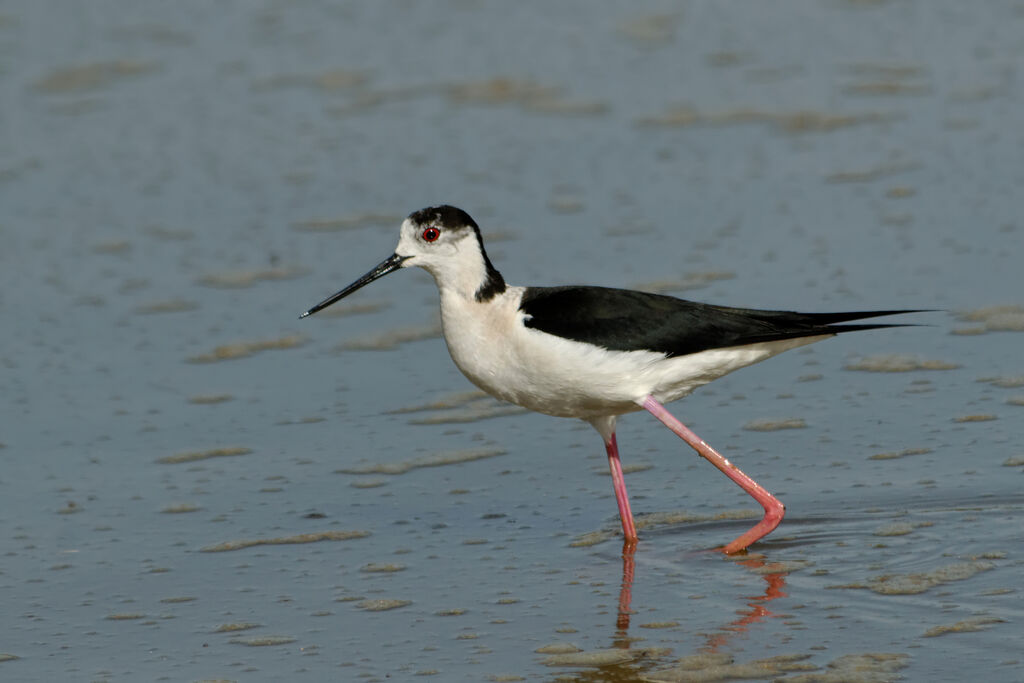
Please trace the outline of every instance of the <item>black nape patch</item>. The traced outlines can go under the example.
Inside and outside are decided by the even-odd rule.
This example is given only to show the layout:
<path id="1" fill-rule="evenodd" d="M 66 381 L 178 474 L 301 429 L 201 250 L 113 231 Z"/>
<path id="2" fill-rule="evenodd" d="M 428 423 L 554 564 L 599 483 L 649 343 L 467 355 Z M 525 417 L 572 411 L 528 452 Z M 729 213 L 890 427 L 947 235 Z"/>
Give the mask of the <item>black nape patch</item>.
<path id="1" fill-rule="evenodd" d="M 506 284 L 500 272 L 495 269 L 487 258 L 486 253 L 484 253 L 485 264 L 487 271 L 485 282 L 475 293 L 475 299 L 482 303 L 490 300 L 506 291 Z"/>

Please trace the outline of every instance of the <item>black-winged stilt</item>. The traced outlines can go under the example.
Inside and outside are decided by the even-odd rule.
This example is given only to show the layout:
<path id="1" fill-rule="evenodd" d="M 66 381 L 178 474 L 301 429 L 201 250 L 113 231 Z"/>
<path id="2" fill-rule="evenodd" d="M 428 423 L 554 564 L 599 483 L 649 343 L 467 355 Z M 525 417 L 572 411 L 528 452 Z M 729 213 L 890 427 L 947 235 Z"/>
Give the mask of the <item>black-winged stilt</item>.
<path id="1" fill-rule="evenodd" d="M 904 310 L 815 313 L 732 308 L 692 302 L 645 292 L 589 286 L 531 287 L 509 286 L 488 259 L 477 224 L 465 211 L 446 205 L 417 210 L 402 222 L 396 252 L 355 282 L 301 314 L 304 319 L 390 272 L 409 266 L 421 266 L 433 276 L 439 289 L 444 336 L 454 363 L 470 381 L 493 396 L 544 414 L 582 419 L 590 423 L 604 439 L 625 540 L 630 546 L 638 540 L 622 473 L 615 433 L 616 418 L 627 413 L 646 409 L 761 504 L 766 512 L 759 523 L 723 548 L 726 553 L 738 552 L 774 530 L 785 515 L 783 504 L 669 413 L 663 404 L 682 398 L 701 386 L 728 373 L 790 349 L 816 342 L 841 332 L 899 326 L 888 324 L 836 324 L 848 321 L 918 311 Z"/>

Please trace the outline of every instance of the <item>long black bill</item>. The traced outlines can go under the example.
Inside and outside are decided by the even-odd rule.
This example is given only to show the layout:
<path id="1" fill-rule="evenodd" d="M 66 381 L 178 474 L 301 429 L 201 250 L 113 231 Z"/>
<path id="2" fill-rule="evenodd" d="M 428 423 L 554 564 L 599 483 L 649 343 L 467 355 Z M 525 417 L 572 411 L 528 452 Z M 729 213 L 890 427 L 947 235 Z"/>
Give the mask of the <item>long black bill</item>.
<path id="1" fill-rule="evenodd" d="M 300 315 L 300 319 L 307 317 L 331 305 L 373 281 L 401 268 L 403 262 L 411 257 L 393 254 L 370 271 L 345 288 L 325 299 Z"/>

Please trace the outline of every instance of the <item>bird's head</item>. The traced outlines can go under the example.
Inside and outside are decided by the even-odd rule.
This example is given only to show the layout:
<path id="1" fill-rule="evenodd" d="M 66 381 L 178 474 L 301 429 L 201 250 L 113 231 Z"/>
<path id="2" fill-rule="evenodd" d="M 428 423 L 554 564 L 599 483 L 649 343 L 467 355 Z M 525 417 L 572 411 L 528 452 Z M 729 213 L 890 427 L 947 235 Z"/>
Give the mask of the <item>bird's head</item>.
<path id="1" fill-rule="evenodd" d="M 398 269 L 410 266 L 420 266 L 432 274 L 441 292 L 452 291 L 482 302 L 505 290 L 504 280 L 491 264 L 486 254 L 477 224 L 465 211 L 449 205 L 424 208 L 409 215 L 401 224 L 399 241 L 394 253 L 356 281 L 303 313 L 301 317 L 306 317 L 338 301 L 373 281 Z"/>

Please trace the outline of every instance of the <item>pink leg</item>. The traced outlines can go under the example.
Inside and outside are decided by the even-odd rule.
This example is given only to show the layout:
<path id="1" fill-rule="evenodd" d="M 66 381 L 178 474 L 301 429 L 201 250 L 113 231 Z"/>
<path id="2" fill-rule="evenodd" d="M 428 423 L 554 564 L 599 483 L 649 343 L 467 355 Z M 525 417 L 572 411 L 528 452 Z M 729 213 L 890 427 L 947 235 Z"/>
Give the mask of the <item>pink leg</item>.
<path id="1" fill-rule="evenodd" d="M 761 504 L 765 511 L 763 519 L 755 526 L 723 548 L 725 553 L 730 554 L 743 550 L 775 529 L 781 521 L 785 512 L 785 506 L 776 498 L 711 447 L 677 419 L 659 402 L 650 395 L 639 404 L 662 422 L 706 459 L 736 483 Z"/>
<path id="2" fill-rule="evenodd" d="M 614 489 L 617 500 L 625 541 L 627 545 L 635 544 L 638 540 L 625 485 L 615 434 L 611 432 L 610 439 L 605 442 Z"/>

